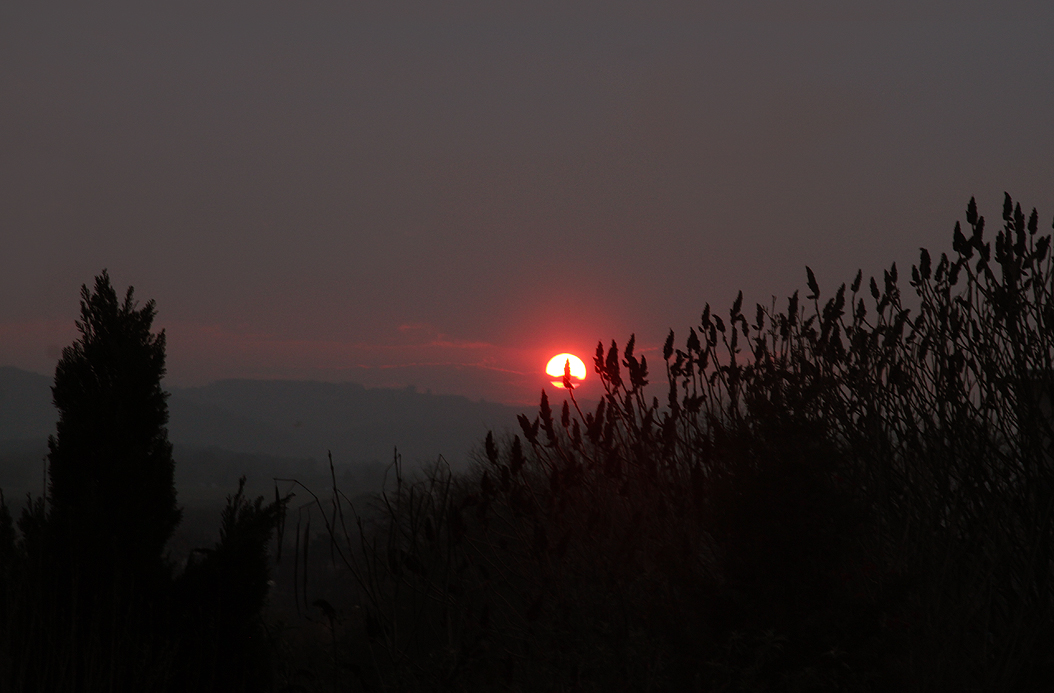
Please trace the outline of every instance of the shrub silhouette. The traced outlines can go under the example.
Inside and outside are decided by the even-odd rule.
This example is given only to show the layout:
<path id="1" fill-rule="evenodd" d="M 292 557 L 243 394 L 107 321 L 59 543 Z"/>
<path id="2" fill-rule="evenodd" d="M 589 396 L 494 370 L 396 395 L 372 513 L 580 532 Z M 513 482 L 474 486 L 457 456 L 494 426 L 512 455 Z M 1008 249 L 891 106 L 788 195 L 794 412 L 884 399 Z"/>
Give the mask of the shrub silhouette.
<path id="1" fill-rule="evenodd" d="M 332 652 L 363 687 L 410 689 L 699 690 L 1043 690 L 1054 675 L 1054 659 L 1045 643 L 1054 642 L 1054 472 L 1050 402 L 1054 397 L 1054 288 L 1049 235 L 1039 235 L 1035 210 L 1028 219 L 1007 195 L 994 245 L 984 240 L 984 222 L 971 199 L 967 212 L 970 237 L 956 224 L 952 253 L 934 262 L 925 249 L 911 272 L 912 305 L 902 300 L 896 264 L 866 285 L 861 273 L 824 300 L 815 274 L 806 267 L 809 294 L 745 313 L 740 293 L 725 317 L 708 306 L 680 346 L 671 332 L 663 348 L 666 401 L 645 395 L 651 373 L 632 336 L 623 347 L 598 345 L 593 365 L 606 391 L 595 410 L 583 412 L 572 390 L 555 411 L 544 391 L 536 417 L 521 417 L 519 434 L 502 441 L 489 434 L 472 473 L 458 477 L 441 465 L 423 480 L 398 479 L 370 511 L 353 508 L 339 491 L 307 508 L 328 529 L 335 555 L 354 580 L 343 645 Z"/>
<path id="2" fill-rule="evenodd" d="M 255 691 L 270 689 L 271 684 L 266 635 L 260 619 L 266 600 L 270 575 L 270 561 L 267 546 L 280 520 L 288 499 L 278 499 L 264 506 L 262 496 L 250 503 L 243 495 L 246 478 L 241 477 L 237 493 L 229 497 L 221 518 L 220 541 L 213 549 L 199 550 L 200 559 L 193 555 L 176 585 L 176 599 L 183 650 L 180 663 L 179 682 L 186 690 Z"/>

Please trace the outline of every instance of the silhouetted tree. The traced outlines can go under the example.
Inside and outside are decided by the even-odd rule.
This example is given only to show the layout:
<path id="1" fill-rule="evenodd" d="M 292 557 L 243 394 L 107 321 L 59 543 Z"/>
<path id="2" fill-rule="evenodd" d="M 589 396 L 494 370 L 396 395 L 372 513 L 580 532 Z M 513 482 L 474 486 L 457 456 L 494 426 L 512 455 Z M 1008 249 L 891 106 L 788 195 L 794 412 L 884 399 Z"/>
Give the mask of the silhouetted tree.
<path id="1" fill-rule="evenodd" d="M 94 290 L 81 286 L 80 340 L 65 349 L 57 366 L 52 392 L 59 415 L 56 435 L 49 438 L 50 508 L 48 526 L 60 556 L 81 573 L 120 574 L 137 581 L 162 566 L 162 550 L 181 518 L 173 480 L 174 464 L 166 427 L 168 421 L 167 396 L 160 384 L 165 372 L 165 334 L 150 332 L 155 314 L 154 300 L 138 308 L 130 286 L 120 302 L 105 270 L 96 278 Z"/>
<path id="2" fill-rule="evenodd" d="M 176 503 L 172 446 L 167 439 L 167 396 L 160 384 L 165 372 L 165 334 L 151 332 L 155 309 L 153 300 L 138 307 L 131 287 L 120 301 L 105 271 L 95 279 L 94 291 L 82 286 L 78 341 L 63 351 L 52 390 L 59 417 L 56 434 L 50 438 L 48 511 L 43 498 L 31 499 L 15 527 L 0 493 L 0 691 L 208 691 L 267 690 L 270 686 L 269 650 L 261 616 L 270 582 L 267 546 L 289 498 L 251 503 L 243 496 L 245 478 L 223 512 L 219 543 L 211 550 L 199 550 L 176 581 L 162 551 L 182 515 Z"/>

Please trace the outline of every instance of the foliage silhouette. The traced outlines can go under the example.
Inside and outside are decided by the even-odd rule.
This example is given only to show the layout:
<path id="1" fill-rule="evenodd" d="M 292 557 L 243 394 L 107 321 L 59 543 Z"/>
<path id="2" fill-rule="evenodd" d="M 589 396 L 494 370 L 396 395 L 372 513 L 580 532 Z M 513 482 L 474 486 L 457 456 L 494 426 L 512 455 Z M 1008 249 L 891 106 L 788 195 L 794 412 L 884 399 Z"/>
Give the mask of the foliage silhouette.
<path id="1" fill-rule="evenodd" d="M 243 495 L 246 478 L 242 476 L 237 493 L 229 497 L 221 519 L 220 540 L 213 549 L 200 550 L 192 556 L 176 585 L 176 599 L 183 646 L 178 681 L 186 690 L 249 691 L 268 690 L 272 685 L 268 662 L 267 637 L 260 618 L 269 589 L 270 565 L 267 545 L 280 521 L 288 499 L 277 498 L 264 506 L 262 496 L 250 502 Z"/>
<path id="2" fill-rule="evenodd" d="M 983 239 L 984 222 L 971 199 L 967 212 L 969 239 L 956 224 L 952 254 L 934 263 L 926 249 L 912 270 L 913 307 L 902 301 L 896 264 L 865 286 L 862 274 L 827 297 L 807 267 L 808 298 L 790 297 L 785 311 L 759 304 L 748 319 L 740 293 L 725 318 L 707 306 L 680 348 L 672 331 L 663 348 L 668 390 L 664 403 L 646 395 L 649 367 L 632 336 L 623 348 L 599 344 L 593 364 L 606 393 L 594 411 L 582 411 L 572 389 L 556 411 L 544 391 L 536 418 L 520 417 L 521 433 L 501 442 L 489 434 L 471 475 L 454 475 L 441 463 L 423 480 L 397 479 L 372 509 L 354 508 L 338 490 L 300 509 L 322 520 L 334 556 L 356 585 L 346 598 L 344 636 L 331 655 L 351 676 L 334 682 L 365 689 L 532 690 L 1043 690 L 1054 676 L 1054 657 L 1044 643 L 1054 642 L 1054 475 L 1051 401 L 1054 394 L 1054 288 L 1049 235 L 1039 236 L 1036 212 L 1027 218 L 1008 196 L 994 246 Z"/>

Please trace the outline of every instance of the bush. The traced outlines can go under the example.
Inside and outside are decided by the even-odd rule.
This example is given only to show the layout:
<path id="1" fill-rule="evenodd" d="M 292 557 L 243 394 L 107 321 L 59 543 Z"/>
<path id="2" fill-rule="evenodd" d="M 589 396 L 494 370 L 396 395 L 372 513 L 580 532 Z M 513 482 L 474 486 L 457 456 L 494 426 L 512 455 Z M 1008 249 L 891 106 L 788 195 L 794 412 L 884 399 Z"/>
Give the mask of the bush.
<path id="1" fill-rule="evenodd" d="M 176 584 L 177 630 L 181 644 L 177 681 L 181 690 L 251 691 L 270 690 L 273 686 L 268 658 L 269 642 L 261 617 L 266 601 L 270 578 L 270 561 L 267 545 L 280 521 L 287 499 L 278 499 L 264 506 L 262 496 L 250 503 L 243 495 L 246 479 L 243 475 L 237 492 L 228 498 L 222 517 L 219 541 L 213 549 L 200 550 L 192 556 Z"/>

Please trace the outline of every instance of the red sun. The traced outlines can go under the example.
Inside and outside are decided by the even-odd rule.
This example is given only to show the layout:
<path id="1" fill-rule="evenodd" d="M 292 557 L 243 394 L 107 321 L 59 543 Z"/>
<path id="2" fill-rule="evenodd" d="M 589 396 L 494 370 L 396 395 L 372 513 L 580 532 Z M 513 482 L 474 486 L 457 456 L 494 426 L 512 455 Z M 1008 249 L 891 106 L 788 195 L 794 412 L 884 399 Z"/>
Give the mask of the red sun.
<path id="1" fill-rule="evenodd" d="M 551 358 L 547 364 L 545 370 L 546 374 L 556 379 L 552 381 L 553 385 L 560 388 L 564 388 L 563 378 L 565 371 L 565 367 L 569 367 L 572 387 L 576 387 L 586 378 L 586 369 L 585 365 L 581 359 L 574 355 L 569 353 L 561 353 Z"/>

